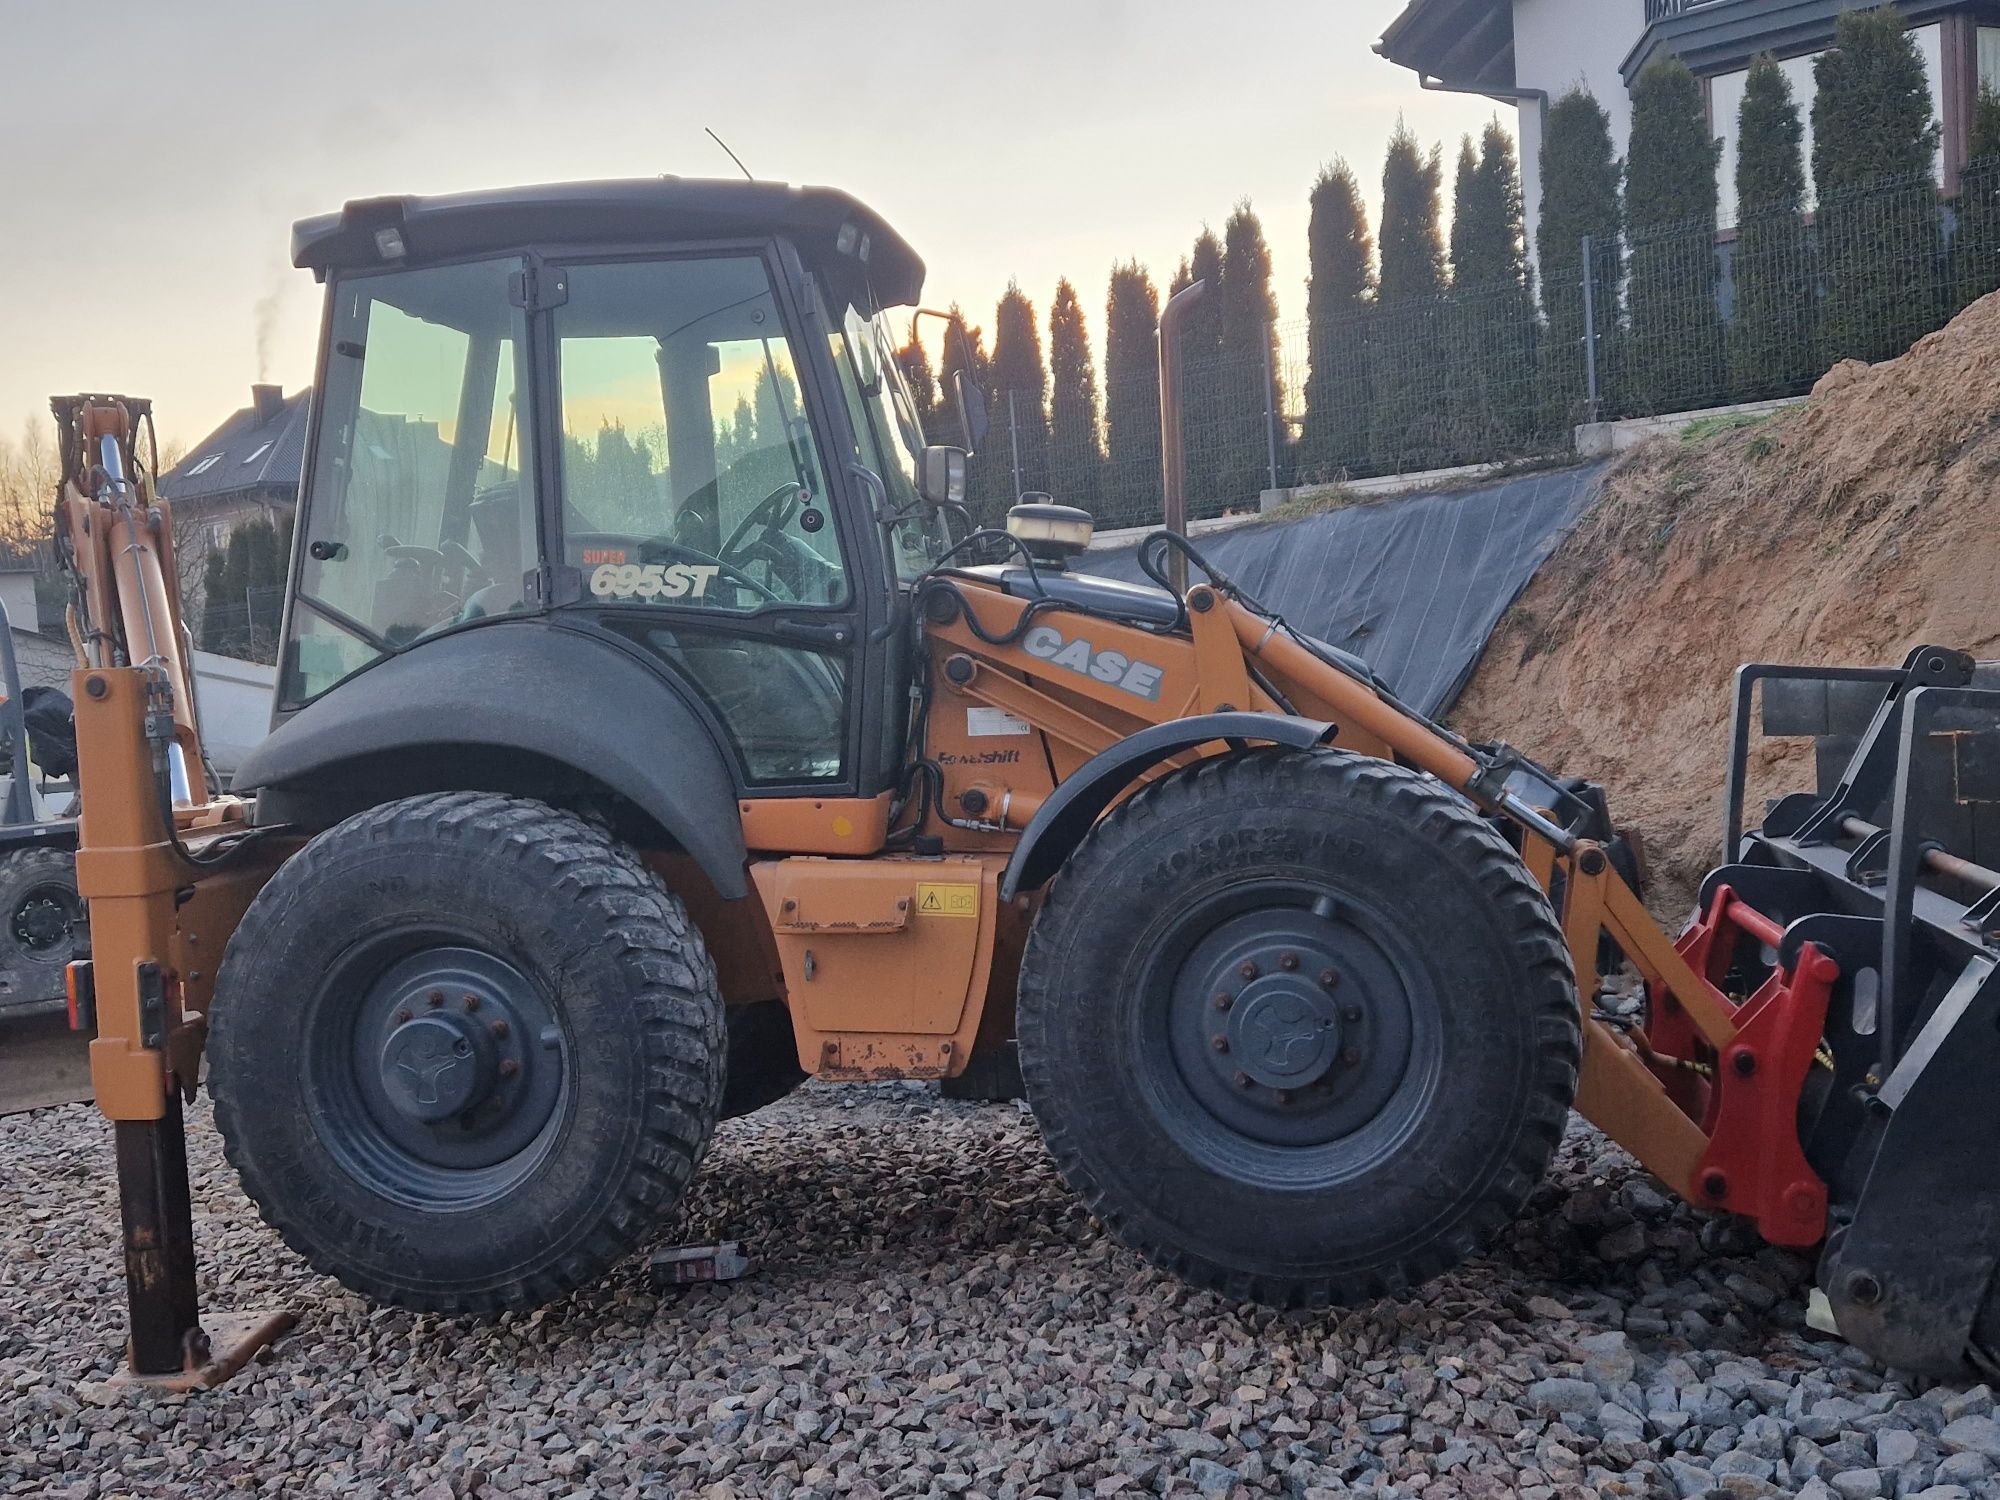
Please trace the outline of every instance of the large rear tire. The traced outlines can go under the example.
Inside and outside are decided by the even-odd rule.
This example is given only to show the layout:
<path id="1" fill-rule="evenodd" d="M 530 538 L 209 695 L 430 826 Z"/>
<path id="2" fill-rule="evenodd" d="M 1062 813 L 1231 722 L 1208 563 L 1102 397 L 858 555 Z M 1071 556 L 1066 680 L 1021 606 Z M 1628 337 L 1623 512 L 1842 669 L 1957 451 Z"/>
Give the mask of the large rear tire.
<path id="1" fill-rule="evenodd" d="M 1545 1171 L 1563 1131 L 1578 1076 L 1579 1018 L 1569 957 L 1547 899 L 1494 828 L 1434 780 L 1374 759 L 1329 752 L 1254 752 L 1209 761 L 1146 787 L 1096 826 L 1052 885 L 1026 945 L 1017 1026 L 1028 1098 L 1061 1173 L 1111 1232 L 1166 1270 L 1233 1298 L 1280 1306 L 1341 1304 L 1405 1290 L 1472 1254 L 1516 1214 Z"/>
<path id="2" fill-rule="evenodd" d="M 230 941 L 218 978 L 208 1043 L 217 1120 L 228 1156 L 265 1219 L 316 1268 L 371 1299 L 423 1310 L 482 1313 L 541 1304 L 599 1276 L 677 1203 L 717 1121 L 724 1081 L 724 1018 L 712 961 L 681 904 L 634 856 L 581 819 L 535 802 L 478 792 L 408 798 L 361 813 L 320 835 L 284 865 L 256 898 Z"/>

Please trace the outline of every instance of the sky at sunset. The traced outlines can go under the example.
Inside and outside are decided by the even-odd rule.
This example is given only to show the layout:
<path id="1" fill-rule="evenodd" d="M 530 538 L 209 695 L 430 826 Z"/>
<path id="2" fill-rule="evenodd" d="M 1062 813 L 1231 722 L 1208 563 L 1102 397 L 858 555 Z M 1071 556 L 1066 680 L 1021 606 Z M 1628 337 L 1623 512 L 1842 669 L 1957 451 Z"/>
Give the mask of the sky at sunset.
<path id="1" fill-rule="evenodd" d="M 713 126 L 759 177 L 842 186 L 880 210 L 926 257 L 928 304 L 959 302 L 990 331 L 994 300 L 1017 278 L 1043 317 L 1058 276 L 1076 281 L 1098 340 L 1110 266 L 1137 256 L 1163 285 L 1204 222 L 1219 228 L 1238 199 L 1251 199 L 1272 244 L 1281 318 L 1304 315 L 1306 193 L 1321 162 L 1346 155 L 1374 197 L 1384 144 L 1400 112 L 1424 139 L 1455 143 L 1499 110 L 1492 102 L 1426 93 L 1369 49 L 1402 0 L 1026 1 L 973 7 L 942 0 L 579 0 L 560 6 L 511 0 L 342 0 L 337 4 L 181 0 L 171 6 L 11 0 L 4 6 L 9 82 L 0 92 L 0 286 L 0 435 L 14 438 L 54 392 L 91 388 L 153 397 L 164 439 L 194 443 L 240 405 L 259 376 L 293 389 L 310 379 L 318 303 L 311 277 L 288 266 L 290 223 L 353 198 L 588 177 L 734 172 L 703 130 Z"/>

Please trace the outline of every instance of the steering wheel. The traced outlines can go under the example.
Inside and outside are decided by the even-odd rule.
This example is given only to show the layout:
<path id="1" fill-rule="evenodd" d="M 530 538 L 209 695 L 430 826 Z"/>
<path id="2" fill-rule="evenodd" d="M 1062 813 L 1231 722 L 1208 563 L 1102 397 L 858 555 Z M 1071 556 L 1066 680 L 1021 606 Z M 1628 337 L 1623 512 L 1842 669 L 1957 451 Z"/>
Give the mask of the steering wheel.
<path id="1" fill-rule="evenodd" d="M 662 535 L 641 539 L 622 533 L 587 531 L 567 531 L 564 538 L 567 548 L 599 548 L 636 551 L 644 559 L 657 560 L 663 555 L 670 559 L 690 562 L 697 566 L 716 568 L 720 575 L 733 584 L 746 588 L 765 602 L 782 603 L 788 602 L 773 590 L 748 575 L 732 563 Z"/>
<path id="2" fill-rule="evenodd" d="M 732 531 L 720 550 L 719 557 L 725 559 L 751 551 L 752 547 L 744 545 L 744 537 L 755 527 L 760 533 L 756 545 L 761 545 L 772 533 L 781 533 L 799 509 L 800 498 L 806 494 L 804 487 L 796 482 L 788 481 L 775 489 L 755 506 Z"/>

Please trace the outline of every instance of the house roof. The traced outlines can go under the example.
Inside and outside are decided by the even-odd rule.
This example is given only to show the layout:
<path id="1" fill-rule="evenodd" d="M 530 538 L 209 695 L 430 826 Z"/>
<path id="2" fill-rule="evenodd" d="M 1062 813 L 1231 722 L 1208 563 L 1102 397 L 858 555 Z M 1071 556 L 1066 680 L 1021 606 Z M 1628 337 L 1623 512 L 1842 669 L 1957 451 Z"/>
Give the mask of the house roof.
<path id="1" fill-rule="evenodd" d="M 1687 0 L 1677 6 L 1662 6 L 1660 16 L 1649 24 L 1620 68 L 1628 87 L 1651 61 L 1662 55 L 1677 56 L 1702 76 L 1745 68 L 1757 54 L 1768 51 L 1783 57 L 1820 50 L 1831 42 L 1840 12 L 1849 9 L 1874 9 L 1892 0 Z M 1970 12 L 1981 23 L 2000 18 L 2000 0 L 1893 0 L 1893 6 L 1911 26 L 1929 24 L 1945 15 Z"/>
<path id="2" fill-rule="evenodd" d="M 309 387 L 286 397 L 275 397 L 276 387 L 268 387 L 274 397 L 239 410 L 185 456 L 183 460 L 159 479 L 158 489 L 163 498 L 175 503 L 243 495 L 267 496 L 273 491 L 296 492 L 303 464 Z"/>
<path id="3" fill-rule="evenodd" d="M 1516 84 L 1512 0 L 1411 0 L 1389 26 L 1373 50 L 1388 60 L 1417 72 L 1421 78 L 1436 78 L 1455 87 L 1512 89 Z"/>

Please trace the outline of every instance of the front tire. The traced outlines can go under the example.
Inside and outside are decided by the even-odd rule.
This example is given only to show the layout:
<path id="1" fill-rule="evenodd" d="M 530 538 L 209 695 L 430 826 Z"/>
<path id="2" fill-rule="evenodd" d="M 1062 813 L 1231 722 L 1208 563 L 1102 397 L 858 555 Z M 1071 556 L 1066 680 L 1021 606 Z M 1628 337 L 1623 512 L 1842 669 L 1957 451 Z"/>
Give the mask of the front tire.
<path id="1" fill-rule="evenodd" d="M 1575 1090 L 1580 1042 L 1576 995 L 1567 951 L 1546 897 L 1493 827 L 1434 780 L 1374 759 L 1325 751 L 1247 753 L 1209 761 L 1146 787 L 1097 825 L 1052 885 L 1025 949 L 1018 1017 L 1022 1069 L 1033 1110 L 1061 1173 L 1108 1229 L 1162 1268 L 1229 1297 L 1279 1306 L 1343 1304 L 1408 1289 L 1472 1254 L 1518 1211 L 1552 1159 Z"/>
<path id="2" fill-rule="evenodd" d="M 599 1276 L 677 1203 L 715 1127 L 723 1092 L 724 1018 L 712 961 L 680 902 L 628 851 L 576 816 L 530 801 L 479 792 L 406 798 L 357 815 L 316 837 L 265 885 L 231 939 L 217 980 L 208 1048 L 216 1116 L 227 1154 L 263 1216 L 311 1265 L 372 1300 L 423 1310 L 483 1313 L 542 1304 Z"/>

